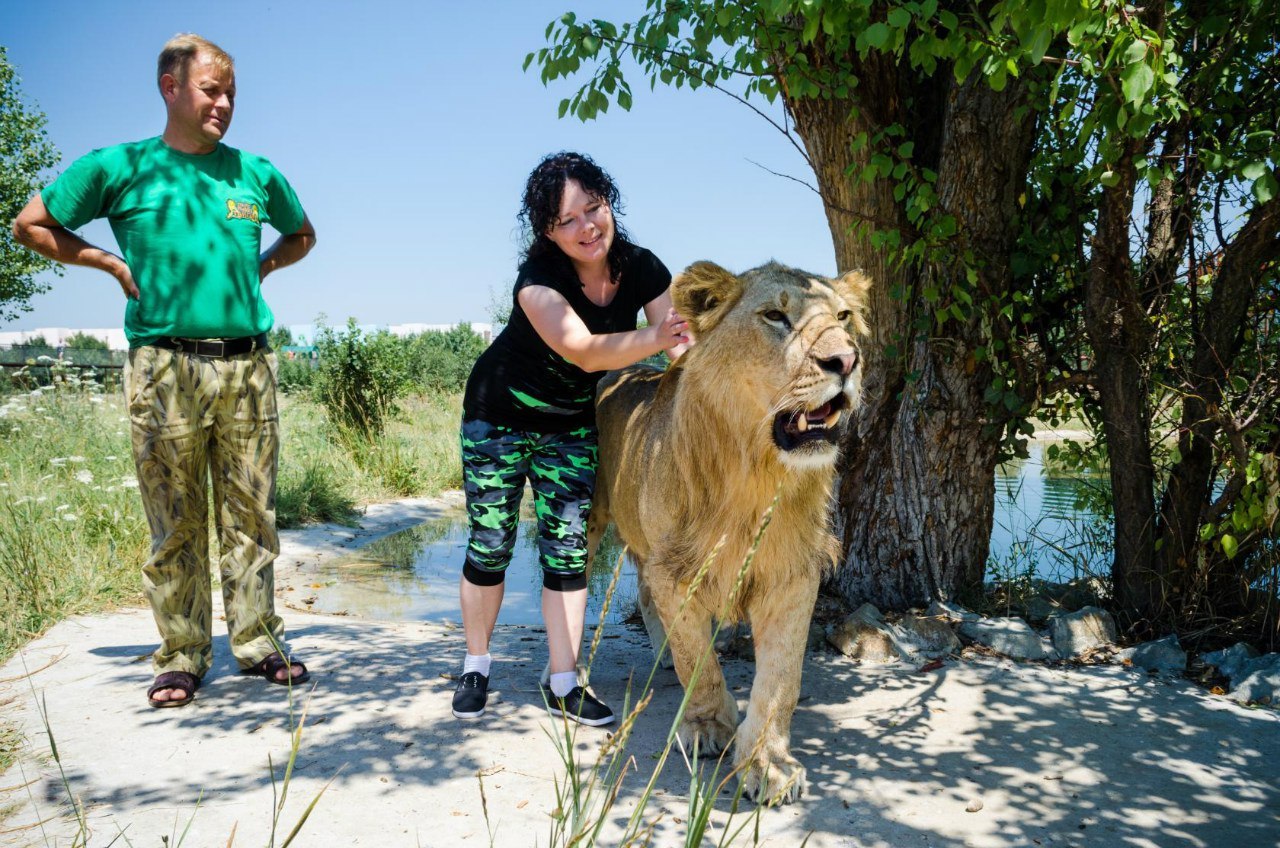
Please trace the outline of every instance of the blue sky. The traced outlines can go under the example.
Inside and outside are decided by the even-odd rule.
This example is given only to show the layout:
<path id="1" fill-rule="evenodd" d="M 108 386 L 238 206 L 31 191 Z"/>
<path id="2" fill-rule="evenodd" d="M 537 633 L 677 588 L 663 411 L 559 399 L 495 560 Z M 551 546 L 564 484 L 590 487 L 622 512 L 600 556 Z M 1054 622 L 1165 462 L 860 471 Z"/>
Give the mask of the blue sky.
<path id="1" fill-rule="evenodd" d="M 543 154 L 564 148 L 588 153 L 613 174 L 624 195 L 626 223 L 636 241 L 651 249 L 675 271 L 698 259 L 710 259 L 737 271 L 774 259 L 818 273 L 835 273 L 830 235 L 817 196 L 805 187 L 768 173 L 756 164 L 812 181 L 806 164 L 781 133 L 720 92 L 650 89 L 637 75 L 631 112 L 615 108 L 590 124 L 556 117 L 559 100 L 575 91 L 575 84 L 542 85 L 534 69 L 520 70 L 525 54 L 542 46 L 545 24 L 569 8 L 634 19 L 644 2 L 573 3 L 569 0 L 344 3 L 327 0 L 206 3 L 68 0 L 4 3 L 0 37 L 22 80 L 23 96 L 47 115 L 49 135 L 67 163 L 94 148 L 155 135 L 163 129 L 164 109 L 154 82 L 155 57 L 164 41 L 178 31 L 197 31 L 230 51 L 237 61 L 238 105 L 227 143 L 271 158 L 292 182 L 319 232 L 318 248 L 302 263 L 268 279 L 266 296 L 281 324 L 306 324 L 324 312 L 332 324 L 353 317 L 363 323 L 488 321 L 492 297 L 507 298 L 521 241 L 515 215 L 524 179 Z M 116 282 L 99 272 L 73 268 L 33 301 L 34 311 L 0 328 L 120 326 L 123 304 Z M 115 249 L 108 226 L 96 221 L 81 232 L 93 242 Z"/>

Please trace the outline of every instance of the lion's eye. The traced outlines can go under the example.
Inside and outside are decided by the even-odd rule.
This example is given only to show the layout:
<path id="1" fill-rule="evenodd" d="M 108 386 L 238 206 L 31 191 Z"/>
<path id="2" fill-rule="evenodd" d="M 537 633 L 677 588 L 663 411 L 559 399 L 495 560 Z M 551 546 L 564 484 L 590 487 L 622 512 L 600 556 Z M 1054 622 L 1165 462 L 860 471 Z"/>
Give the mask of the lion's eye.
<path id="1" fill-rule="evenodd" d="M 841 322 L 847 322 L 851 317 L 851 310 L 843 310 L 838 312 L 836 318 Z"/>
<path id="2" fill-rule="evenodd" d="M 763 317 L 770 322 L 779 323 L 790 328 L 790 322 L 784 312 L 774 309 L 763 312 Z"/>

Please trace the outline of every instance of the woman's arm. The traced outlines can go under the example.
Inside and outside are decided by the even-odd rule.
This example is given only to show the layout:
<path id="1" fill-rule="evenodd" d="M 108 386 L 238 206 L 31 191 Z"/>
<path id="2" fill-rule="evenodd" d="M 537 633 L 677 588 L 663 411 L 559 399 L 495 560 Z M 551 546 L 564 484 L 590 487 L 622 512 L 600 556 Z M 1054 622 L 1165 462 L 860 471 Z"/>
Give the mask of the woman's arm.
<path id="1" fill-rule="evenodd" d="M 535 330 L 547 345 L 568 361 L 587 372 L 610 370 L 627 366 L 659 352 L 666 351 L 688 343 L 687 324 L 671 307 L 668 296 L 666 313 L 659 315 L 650 312 L 650 306 L 662 299 L 658 298 L 644 306 L 651 325 L 639 330 L 606 334 L 592 334 L 563 296 L 547 286 L 531 285 L 520 290 L 518 300 Z"/>

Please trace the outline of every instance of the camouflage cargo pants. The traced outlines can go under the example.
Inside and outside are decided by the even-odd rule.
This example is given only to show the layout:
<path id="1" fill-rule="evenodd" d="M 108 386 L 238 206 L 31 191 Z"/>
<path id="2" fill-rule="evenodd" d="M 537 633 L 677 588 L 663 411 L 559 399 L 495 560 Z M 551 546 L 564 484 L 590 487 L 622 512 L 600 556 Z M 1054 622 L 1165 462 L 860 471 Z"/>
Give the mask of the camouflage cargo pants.
<path id="1" fill-rule="evenodd" d="M 463 474 L 470 533 L 464 576 L 476 585 L 494 585 L 501 582 L 512 555 L 525 479 L 529 480 L 533 493 L 544 587 L 566 592 L 586 586 L 586 527 L 590 512 L 598 460 L 598 434 L 596 428 L 583 428 L 565 433 L 545 434 L 526 432 L 477 420 L 463 421 L 461 435 Z"/>
<path id="2" fill-rule="evenodd" d="M 130 350 L 125 380 L 134 455 L 141 495 L 152 538 L 151 556 L 143 566 L 143 584 L 162 639 L 153 657 L 155 672 L 183 671 L 202 676 L 210 666 L 212 650 L 208 517 L 208 486 L 212 476 L 214 521 L 220 549 L 219 572 L 232 653 L 242 668 L 252 666 L 283 643 L 283 623 L 274 610 L 274 560 L 280 550 L 275 521 L 275 486 L 279 447 L 275 355 L 267 349 L 219 360 L 148 346 Z"/>

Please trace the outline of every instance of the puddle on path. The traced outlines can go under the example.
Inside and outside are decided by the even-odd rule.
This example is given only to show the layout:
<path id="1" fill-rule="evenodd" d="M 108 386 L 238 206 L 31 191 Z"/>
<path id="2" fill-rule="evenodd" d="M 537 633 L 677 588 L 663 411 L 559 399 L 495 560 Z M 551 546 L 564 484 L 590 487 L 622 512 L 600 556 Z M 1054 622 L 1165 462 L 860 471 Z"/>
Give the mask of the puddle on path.
<path id="1" fill-rule="evenodd" d="M 460 510 L 369 544 L 351 556 L 325 563 L 309 581 L 320 586 L 309 591 L 317 597 L 310 609 L 324 613 L 341 613 L 381 620 L 410 621 L 448 621 L 460 623 L 458 588 L 468 535 L 464 512 Z M 504 599 L 497 623 L 541 625 L 542 572 L 538 560 L 532 515 L 526 511 L 520 520 L 515 551 L 506 576 Z M 601 562 L 590 579 L 587 624 L 597 623 L 620 551 L 608 536 L 601 547 Z M 621 623 L 636 609 L 638 590 L 634 568 L 625 562 L 605 622 L 612 624 Z"/>

